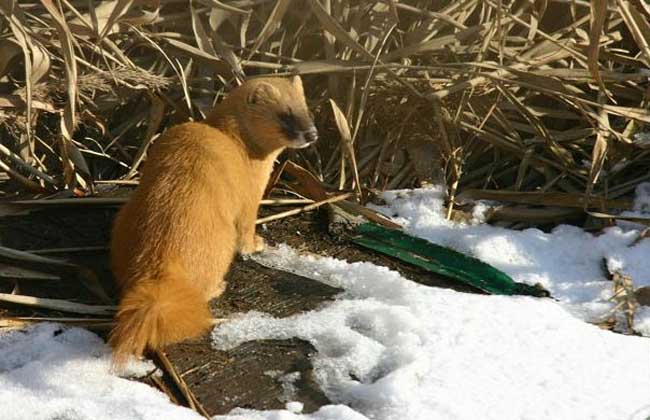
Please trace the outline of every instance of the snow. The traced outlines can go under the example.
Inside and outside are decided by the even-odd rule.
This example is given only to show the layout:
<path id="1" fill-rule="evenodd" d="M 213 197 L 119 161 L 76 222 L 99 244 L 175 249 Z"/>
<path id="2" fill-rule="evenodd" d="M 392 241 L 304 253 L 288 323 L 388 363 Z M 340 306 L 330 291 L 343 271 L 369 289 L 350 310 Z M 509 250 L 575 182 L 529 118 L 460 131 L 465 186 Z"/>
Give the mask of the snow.
<path id="1" fill-rule="evenodd" d="M 647 337 L 650 336 L 650 307 L 646 306 L 638 308 L 635 315 L 635 330 L 640 334 Z"/>
<path id="2" fill-rule="evenodd" d="M 291 401 L 286 404 L 286 410 L 296 414 L 301 413 L 305 405 L 300 402 L 296 401 Z"/>
<path id="3" fill-rule="evenodd" d="M 475 211 L 473 223 L 462 223 L 446 220 L 443 210 L 443 191 L 437 187 L 417 190 L 392 191 L 382 194 L 387 205 L 371 207 L 403 225 L 408 233 L 474 256 L 494 266 L 508 274 L 516 281 L 531 284 L 540 283 L 571 312 L 582 319 L 592 322 L 603 321 L 609 314 L 614 305 L 610 300 L 612 293 L 612 283 L 608 277 L 616 271 L 631 277 L 636 288 L 650 285 L 650 239 L 638 240 L 640 230 L 616 226 L 606 229 L 599 235 L 590 234 L 575 226 L 561 225 L 548 234 L 535 228 L 518 231 L 480 223 L 480 211 Z M 634 215 L 646 215 L 650 201 L 650 184 L 641 184 L 637 189 Z M 650 322 L 647 311 L 639 311 L 634 329 L 648 331 L 644 326 Z"/>
<path id="4" fill-rule="evenodd" d="M 299 338 L 309 341 L 318 350 L 313 360 L 316 380 L 329 398 L 354 410 L 337 414 L 339 419 L 484 419 L 627 418 L 643 408 L 650 416 L 650 340 L 615 334 L 583 322 L 549 299 L 473 295 L 419 285 L 386 268 L 367 263 L 350 264 L 341 260 L 300 255 L 285 245 L 255 258 L 262 264 L 281 268 L 346 290 L 335 301 L 317 310 L 281 319 L 254 312 L 243 314 L 213 330 L 214 345 L 221 349 L 230 349 L 250 340 Z M 264 412 L 236 410 L 226 416 L 217 416 L 214 420 L 265 419 L 320 419 L 323 413 L 297 416 L 285 410 Z"/>
<path id="5" fill-rule="evenodd" d="M 295 385 L 296 381 L 300 380 L 301 375 L 299 371 L 291 372 L 285 374 L 281 371 L 277 370 L 270 370 L 263 373 L 279 382 L 283 390 L 283 393 L 279 400 L 290 403 L 295 396 L 297 389 Z M 296 407 L 294 404 L 292 407 Z M 301 408 L 299 411 L 303 409 Z"/>
<path id="6" fill-rule="evenodd" d="M 650 214 L 650 183 L 646 182 L 638 185 L 635 190 L 634 210 L 642 216 Z"/>
<path id="7" fill-rule="evenodd" d="M 635 189 L 635 196 L 633 210 L 631 211 L 625 211 L 621 212 L 620 216 L 639 218 L 650 220 L 650 183 L 646 182 L 638 185 Z M 642 224 L 630 221 L 619 220 L 617 224 L 623 228 L 630 229 L 642 230 L 648 226 Z"/>
<path id="8" fill-rule="evenodd" d="M 343 405 L 330 405 L 322 407 L 317 411 L 310 414 L 301 414 L 295 413 L 289 410 L 277 410 L 259 411 L 239 408 L 232 411 L 226 416 L 215 416 L 212 420 L 306 420 L 368 420 L 368 418 Z"/>
<path id="9" fill-rule="evenodd" d="M 0 416 L 3 420 L 105 420 L 146 420 L 151 419 L 188 420 L 204 418 L 192 411 L 172 404 L 164 394 L 145 384 L 117 377 L 110 372 L 110 351 L 102 339 L 89 331 L 78 328 L 68 328 L 52 323 L 42 323 L 27 329 L 0 334 L 0 406 L 2 410 Z M 152 363 L 130 363 L 125 374 L 136 377 L 151 372 L 154 368 Z"/>

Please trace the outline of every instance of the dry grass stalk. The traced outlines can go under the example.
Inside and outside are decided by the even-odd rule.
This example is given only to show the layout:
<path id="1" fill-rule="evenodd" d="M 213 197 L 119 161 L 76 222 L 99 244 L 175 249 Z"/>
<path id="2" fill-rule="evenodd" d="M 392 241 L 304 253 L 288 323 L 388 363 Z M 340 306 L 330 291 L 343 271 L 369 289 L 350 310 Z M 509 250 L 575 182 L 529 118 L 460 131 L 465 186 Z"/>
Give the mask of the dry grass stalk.
<path id="1" fill-rule="evenodd" d="M 539 205 L 578 208 L 606 208 L 622 210 L 633 210 L 633 200 L 608 200 L 603 197 L 595 196 L 588 197 L 583 194 L 531 192 L 522 192 L 502 190 L 496 191 L 488 191 L 467 189 L 458 198 L 459 201 L 466 200 L 492 200 L 534 205 Z"/>
<path id="2" fill-rule="evenodd" d="M 59 317 L 5 317 L 0 319 L 0 328 L 20 329 L 35 323 L 46 322 L 51 322 L 92 329 L 108 329 L 112 327 L 114 322 L 112 318 L 81 318 Z"/>
<path id="3" fill-rule="evenodd" d="M 165 353 L 161 351 L 156 351 L 155 355 L 159 362 L 162 368 L 170 377 L 187 402 L 189 407 L 203 416 L 207 419 L 210 419 L 211 417 L 193 393 L 187 384 L 184 380 L 182 375 L 180 375 Z"/>
<path id="4" fill-rule="evenodd" d="M 258 219 L 255 224 L 263 224 L 268 222 L 285 218 L 305 212 L 313 210 L 326 204 L 334 203 L 345 200 L 353 195 L 352 193 L 344 193 L 331 197 L 327 199 L 318 201 L 301 208 L 289 210 L 279 213 Z"/>
<path id="5" fill-rule="evenodd" d="M 610 313 L 615 317 L 620 313 L 625 320 L 624 331 L 629 332 L 633 331 L 635 313 L 639 305 L 636 298 L 632 278 L 619 272 L 615 272 L 612 277 L 613 285 L 613 293 L 611 300 L 615 302 L 615 306 Z"/>
<path id="6" fill-rule="evenodd" d="M 315 201 L 308 199 L 263 199 L 260 204 L 264 206 L 290 206 L 304 204 L 311 204 Z"/>
<path id="7" fill-rule="evenodd" d="M 103 252 L 109 249 L 107 246 L 86 246 L 84 247 L 75 247 L 53 248 L 49 248 L 30 250 L 29 253 L 39 255 L 44 254 L 62 254 L 75 253 L 98 252 Z"/>
<path id="8" fill-rule="evenodd" d="M 57 259 L 34 254 L 28 252 L 0 246 L 0 257 L 7 263 L 21 267 L 26 266 L 30 269 L 35 269 L 46 273 L 65 274 L 73 276 L 78 280 L 90 291 L 103 302 L 108 303 L 111 301 L 106 292 L 94 273 L 85 267 Z"/>
<path id="9" fill-rule="evenodd" d="M 100 305 L 89 305 L 58 299 L 41 298 L 32 296 L 12 294 L 0 293 L 0 301 L 25 306 L 42 308 L 66 312 L 93 315 L 112 315 L 116 310 L 116 306 Z"/>

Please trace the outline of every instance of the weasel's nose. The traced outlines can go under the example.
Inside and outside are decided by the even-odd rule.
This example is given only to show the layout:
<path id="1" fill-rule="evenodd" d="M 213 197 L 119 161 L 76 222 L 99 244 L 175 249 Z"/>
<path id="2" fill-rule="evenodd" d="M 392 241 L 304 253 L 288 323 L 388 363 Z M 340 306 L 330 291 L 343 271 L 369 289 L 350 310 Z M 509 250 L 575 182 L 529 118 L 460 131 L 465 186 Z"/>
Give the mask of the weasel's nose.
<path id="1" fill-rule="evenodd" d="M 317 141 L 318 139 L 318 132 L 316 128 L 312 126 L 308 130 L 304 131 L 304 137 L 308 144 L 309 143 L 313 143 Z"/>

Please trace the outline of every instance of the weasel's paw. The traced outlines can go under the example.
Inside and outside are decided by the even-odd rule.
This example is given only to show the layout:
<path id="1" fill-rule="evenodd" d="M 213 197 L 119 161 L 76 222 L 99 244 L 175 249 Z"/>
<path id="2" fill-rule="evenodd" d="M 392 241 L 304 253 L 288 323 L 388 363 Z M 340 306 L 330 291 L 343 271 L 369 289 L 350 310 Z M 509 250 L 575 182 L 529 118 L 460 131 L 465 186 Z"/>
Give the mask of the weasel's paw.
<path id="1" fill-rule="evenodd" d="M 259 235 L 255 235 L 254 240 L 252 244 L 251 243 L 245 244 L 242 248 L 240 252 L 242 255 L 246 255 L 261 252 L 266 248 L 266 244 L 263 238 Z"/>

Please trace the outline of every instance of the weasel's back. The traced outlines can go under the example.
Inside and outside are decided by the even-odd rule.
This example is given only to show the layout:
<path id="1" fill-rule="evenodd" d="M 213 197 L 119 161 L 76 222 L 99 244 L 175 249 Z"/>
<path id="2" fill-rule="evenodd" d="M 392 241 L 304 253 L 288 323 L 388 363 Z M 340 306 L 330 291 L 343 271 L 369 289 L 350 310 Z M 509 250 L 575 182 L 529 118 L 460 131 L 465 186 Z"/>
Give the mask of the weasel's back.
<path id="1" fill-rule="evenodd" d="M 120 288 L 134 279 L 155 275 L 155 270 L 171 257 L 177 259 L 189 272 L 189 279 L 215 276 L 215 267 L 211 262 L 215 248 L 222 250 L 230 257 L 234 254 L 235 244 L 234 221 L 238 210 L 236 205 L 237 191 L 241 189 L 240 181 L 245 178 L 245 158 L 230 138 L 218 129 L 199 123 L 187 123 L 168 129 L 152 147 L 143 169 L 143 175 L 138 188 L 118 214 L 112 236 L 112 266 Z"/>

